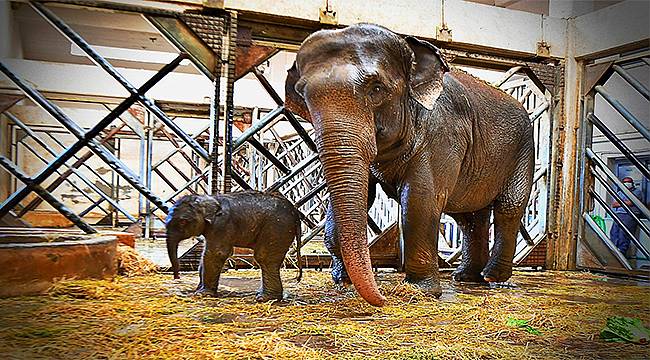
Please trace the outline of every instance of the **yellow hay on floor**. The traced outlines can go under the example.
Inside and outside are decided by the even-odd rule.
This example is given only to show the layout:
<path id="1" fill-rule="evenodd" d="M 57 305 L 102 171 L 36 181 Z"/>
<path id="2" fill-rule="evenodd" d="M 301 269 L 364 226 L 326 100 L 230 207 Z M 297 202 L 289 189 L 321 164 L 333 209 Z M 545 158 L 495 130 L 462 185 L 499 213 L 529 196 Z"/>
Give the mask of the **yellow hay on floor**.
<path id="1" fill-rule="evenodd" d="M 443 296 L 437 300 L 408 285 L 401 284 L 402 274 L 380 273 L 377 278 L 383 293 L 388 297 L 388 305 L 382 308 L 369 306 L 350 289 L 335 290 L 327 272 L 306 271 L 302 283 L 294 283 L 295 271 L 286 269 L 282 274 L 288 299 L 276 304 L 254 302 L 254 295 L 259 283 L 259 270 L 227 271 L 223 274 L 218 298 L 190 296 L 198 281 L 197 275 L 185 275 L 176 282 L 167 273 L 129 278 L 120 277 L 113 281 L 63 281 L 55 285 L 47 296 L 0 299 L 0 354 L 10 358 L 105 358 L 130 359 L 150 358 L 309 359 L 332 358 L 447 359 L 640 359 L 650 358 L 650 347 L 623 343 L 605 343 L 598 335 L 607 318 L 614 315 L 637 317 L 646 323 L 650 323 L 650 288 L 632 283 L 621 283 L 602 276 L 585 273 L 533 272 L 517 272 L 511 281 L 517 286 L 491 289 L 487 287 L 462 285 L 451 282 L 447 274 L 443 280 Z M 522 319 L 542 333 L 537 335 L 506 325 L 508 318 Z"/>
<path id="2" fill-rule="evenodd" d="M 157 266 L 152 262 L 138 253 L 138 252 L 131 247 L 119 244 L 117 249 L 118 271 L 119 274 L 127 277 L 149 275 L 155 273 L 157 270 Z"/>

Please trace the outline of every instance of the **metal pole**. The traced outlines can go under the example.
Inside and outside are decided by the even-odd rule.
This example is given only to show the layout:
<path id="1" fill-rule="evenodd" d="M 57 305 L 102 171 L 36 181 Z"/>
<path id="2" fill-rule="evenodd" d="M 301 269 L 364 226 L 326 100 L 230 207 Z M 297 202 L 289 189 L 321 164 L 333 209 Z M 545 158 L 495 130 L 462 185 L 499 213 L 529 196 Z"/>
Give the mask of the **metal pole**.
<path id="1" fill-rule="evenodd" d="M 3 156 L 0 156 L 0 165 L 6 169 L 10 173 L 25 184 L 25 188 L 30 188 L 51 205 L 60 213 L 77 226 L 83 231 L 90 234 L 98 232 L 95 229 L 78 216 L 52 195 L 38 184 L 34 182 L 34 180 L 23 173 L 8 159 Z"/>
<path id="2" fill-rule="evenodd" d="M 146 185 L 147 189 L 151 189 L 152 183 L 152 169 L 153 145 L 153 140 L 154 134 L 153 123 L 149 112 L 147 112 L 145 121 L 147 130 L 146 135 L 146 145 L 147 149 L 146 156 Z M 151 201 L 147 200 L 145 204 L 146 217 L 145 215 L 144 237 L 147 239 L 151 239 L 151 232 L 153 228 L 153 222 Z M 163 202 L 167 203 L 168 199 Z"/>
<path id="3" fill-rule="evenodd" d="M 650 218 L 650 212 L 646 206 L 629 190 L 625 187 L 621 181 L 616 176 L 598 156 L 589 148 L 587 148 L 586 153 L 587 157 L 595 163 L 605 174 L 625 195 L 643 214 L 646 218 Z"/>
<path id="4" fill-rule="evenodd" d="M 603 186 L 608 192 L 626 211 L 638 224 L 641 229 L 650 237 L 650 230 L 632 210 L 623 200 L 613 188 L 608 184 L 606 179 L 605 179 L 597 172 L 593 169 L 591 169 L 591 173 L 600 181 Z"/>
<path id="5" fill-rule="evenodd" d="M 637 168 L 647 179 L 650 179 L 650 171 L 618 137 L 597 117 L 593 113 L 589 113 L 587 117 L 589 121 L 597 127 L 605 137 L 621 151 Z"/>
<path id="6" fill-rule="evenodd" d="M 227 33 L 224 37 L 226 46 L 222 47 L 222 61 L 227 61 L 226 72 L 226 95 L 225 114 L 226 118 L 224 136 L 224 156 L 223 193 L 230 192 L 232 186 L 231 182 L 232 176 L 232 172 L 233 138 L 232 139 L 234 115 L 234 92 L 235 70 L 236 43 L 237 29 L 237 13 L 232 11 L 228 13 L 228 24 Z"/>
<path id="7" fill-rule="evenodd" d="M 619 65 L 613 65 L 612 68 L 624 79 L 633 87 L 643 96 L 648 100 L 650 100 L 650 91 L 640 82 Z"/>
<path id="8" fill-rule="evenodd" d="M 214 91 L 210 107 L 209 142 L 209 148 L 211 167 L 211 171 L 209 180 L 210 194 L 218 194 L 219 192 L 218 180 L 219 176 L 219 162 L 218 158 L 219 150 L 219 131 L 220 109 L 220 76 L 218 76 L 214 79 L 213 84 Z M 215 72 L 217 74 L 221 74 L 221 62 L 217 60 L 217 68 Z"/>
<path id="9" fill-rule="evenodd" d="M 35 185 L 39 185 L 75 154 L 85 146 L 89 146 L 112 168 L 117 171 L 133 186 L 158 205 L 162 210 L 167 211 L 167 206 L 155 195 L 141 185 L 136 177 L 122 167 L 119 161 L 112 161 L 100 147 L 93 146 L 92 142 L 95 137 L 118 116 L 129 108 L 137 99 L 136 95 L 132 95 L 121 103 L 87 132 L 79 140 L 69 147 L 36 176 L 31 183 L 21 190 L 14 193 L 4 201 L 0 209 L 0 218 L 4 216 L 29 194 Z M 56 114 L 62 123 L 67 122 L 74 123 L 69 118 L 37 91 L 28 86 L 19 78 L 12 73 L 1 61 L 0 70 L 18 86 L 35 102 L 48 110 L 52 115 Z M 149 90 L 165 76 L 176 68 L 186 56 L 182 53 L 173 61 L 165 66 L 142 86 L 138 91 L 144 94 Z"/>
<path id="10" fill-rule="evenodd" d="M 630 112 L 616 99 L 611 96 L 601 85 L 595 87 L 596 91 L 629 122 L 646 140 L 650 141 L 650 130 L 642 123 Z"/>
<path id="11" fill-rule="evenodd" d="M 589 191 L 593 198 L 597 200 L 600 204 L 611 217 L 625 232 L 632 240 L 637 247 L 644 255 L 646 259 L 650 259 L 650 254 L 641 242 L 631 232 L 623 223 L 614 212 L 610 209 L 608 205 L 597 193 L 590 189 Z"/>

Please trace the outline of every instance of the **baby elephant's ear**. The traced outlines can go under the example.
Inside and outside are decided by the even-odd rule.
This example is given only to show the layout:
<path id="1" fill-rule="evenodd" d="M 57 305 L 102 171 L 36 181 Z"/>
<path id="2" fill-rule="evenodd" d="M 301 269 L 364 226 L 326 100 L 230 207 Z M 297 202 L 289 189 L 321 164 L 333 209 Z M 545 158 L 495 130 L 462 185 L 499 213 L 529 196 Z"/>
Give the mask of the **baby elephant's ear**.
<path id="1" fill-rule="evenodd" d="M 287 77 L 285 83 L 285 107 L 292 112 L 311 122 L 311 117 L 306 104 L 303 99 L 301 95 L 296 91 L 295 86 L 300 78 L 300 74 L 298 70 L 294 61 L 293 65 L 287 72 Z"/>
<path id="2" fill-rule="evenodd" d="M 410 72 L 410 92 L 414 99 L 427 109 L 432 110 L 435 102 L 439 96 L 443 89 L 443 79 L 444 73 L 450 70 L 439 49 L 433 45 L 425 41 L 410 36 L 405 38 L 408 45 L 413 52 L 414 56 Z"/>

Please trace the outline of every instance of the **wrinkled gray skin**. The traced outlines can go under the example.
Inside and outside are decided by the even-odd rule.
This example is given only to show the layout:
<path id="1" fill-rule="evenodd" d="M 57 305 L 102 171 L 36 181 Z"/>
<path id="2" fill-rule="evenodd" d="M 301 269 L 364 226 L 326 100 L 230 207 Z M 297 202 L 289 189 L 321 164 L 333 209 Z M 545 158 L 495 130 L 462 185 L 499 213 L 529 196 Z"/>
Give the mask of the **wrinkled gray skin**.
<path id="1" fill-rule="evenodd" d="M 435 46 L 411 37 L 403 38 L 382 27 L 369 24 L 360 24 L 337 30 L 325 30 L 314 33 L 303 42 L 293 68 L 289 70 L 286 85 L 286 106 L 313 123 L 319 155 L 330 194 L 331 206 L 327 215 L 326 241 L 334 258 L 334 279 L 342 282 L 348 276 L 361 296 L 373 305 L 381 306 L 385 300 L 378 290 L 372 273 L 366 235 L 368 201 L 377 183 L 401 204 L 405 254 L 405 280 L 436 296 L 441 294 L 438 275 L 437 250 L 439 221 L 443 212 L 454 216 L 464 232 L 463 262 L 453 275 L 456 280 L 500 282 L 510 278 L 518 227 L 531 190 L 534 161 L 532 128 L 527 113 L 517 101 L 503 92 L 463 72 L 450 69 Z M 488 233 L 490 212 L 494 214 L 495 242 L 492 253 L 488 255 Z"/>
<path id="2" fill-rule="evenodd" d="M 279 271 L 294 238 L 297 240 L 298 250 L 299 281 L 302 274 L 300 259 L 299 241 L 301 234 L 299 212 L 287 199 L 278 194 L 270 194 L 253 191 L 245 191 L 213 196 L 205 195 L 191 195 L 183 197 L 177 201 L 167 217 L 166 225 L 167 237 L 167 248 L 175 279 L 179 278 L 179 265 L 177 253 L 178 245 L 181 240 L 204 234 L 205 243 L 200 266 L 200 281 L 196 293 L 216 296 L 220 274 L 228 257 L 232 255 L 234 246 L 253 249 L 255 258 L 262 271 L 262 282 L 256 298 L 259 302 L 282 298 L 283 292 Z"/>

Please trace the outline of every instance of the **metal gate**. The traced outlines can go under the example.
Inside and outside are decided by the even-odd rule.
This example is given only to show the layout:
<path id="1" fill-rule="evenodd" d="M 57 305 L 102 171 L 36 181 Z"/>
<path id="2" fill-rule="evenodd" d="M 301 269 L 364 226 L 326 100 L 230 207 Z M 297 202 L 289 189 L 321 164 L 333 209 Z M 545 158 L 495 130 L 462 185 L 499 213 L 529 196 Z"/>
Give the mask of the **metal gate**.
<path id="1" fill-rule="evenodd" d="M 650 178 L 650 138 L 648 104 L 650 97 L 648 86 L 649 53 L 646 49 L 632 54 L 621 54 L 614 60 L 595 61 L 586 66 L 583 98 L 582 147 L 579 178 L 581 226 L 577 246 L 577 266 L 583 268 L 647 275 L 650 268 L 650 212 L 648 208 L 648 182 Z M 629 176 L 636 185 L 630 190 L 621 181 Z"/>

